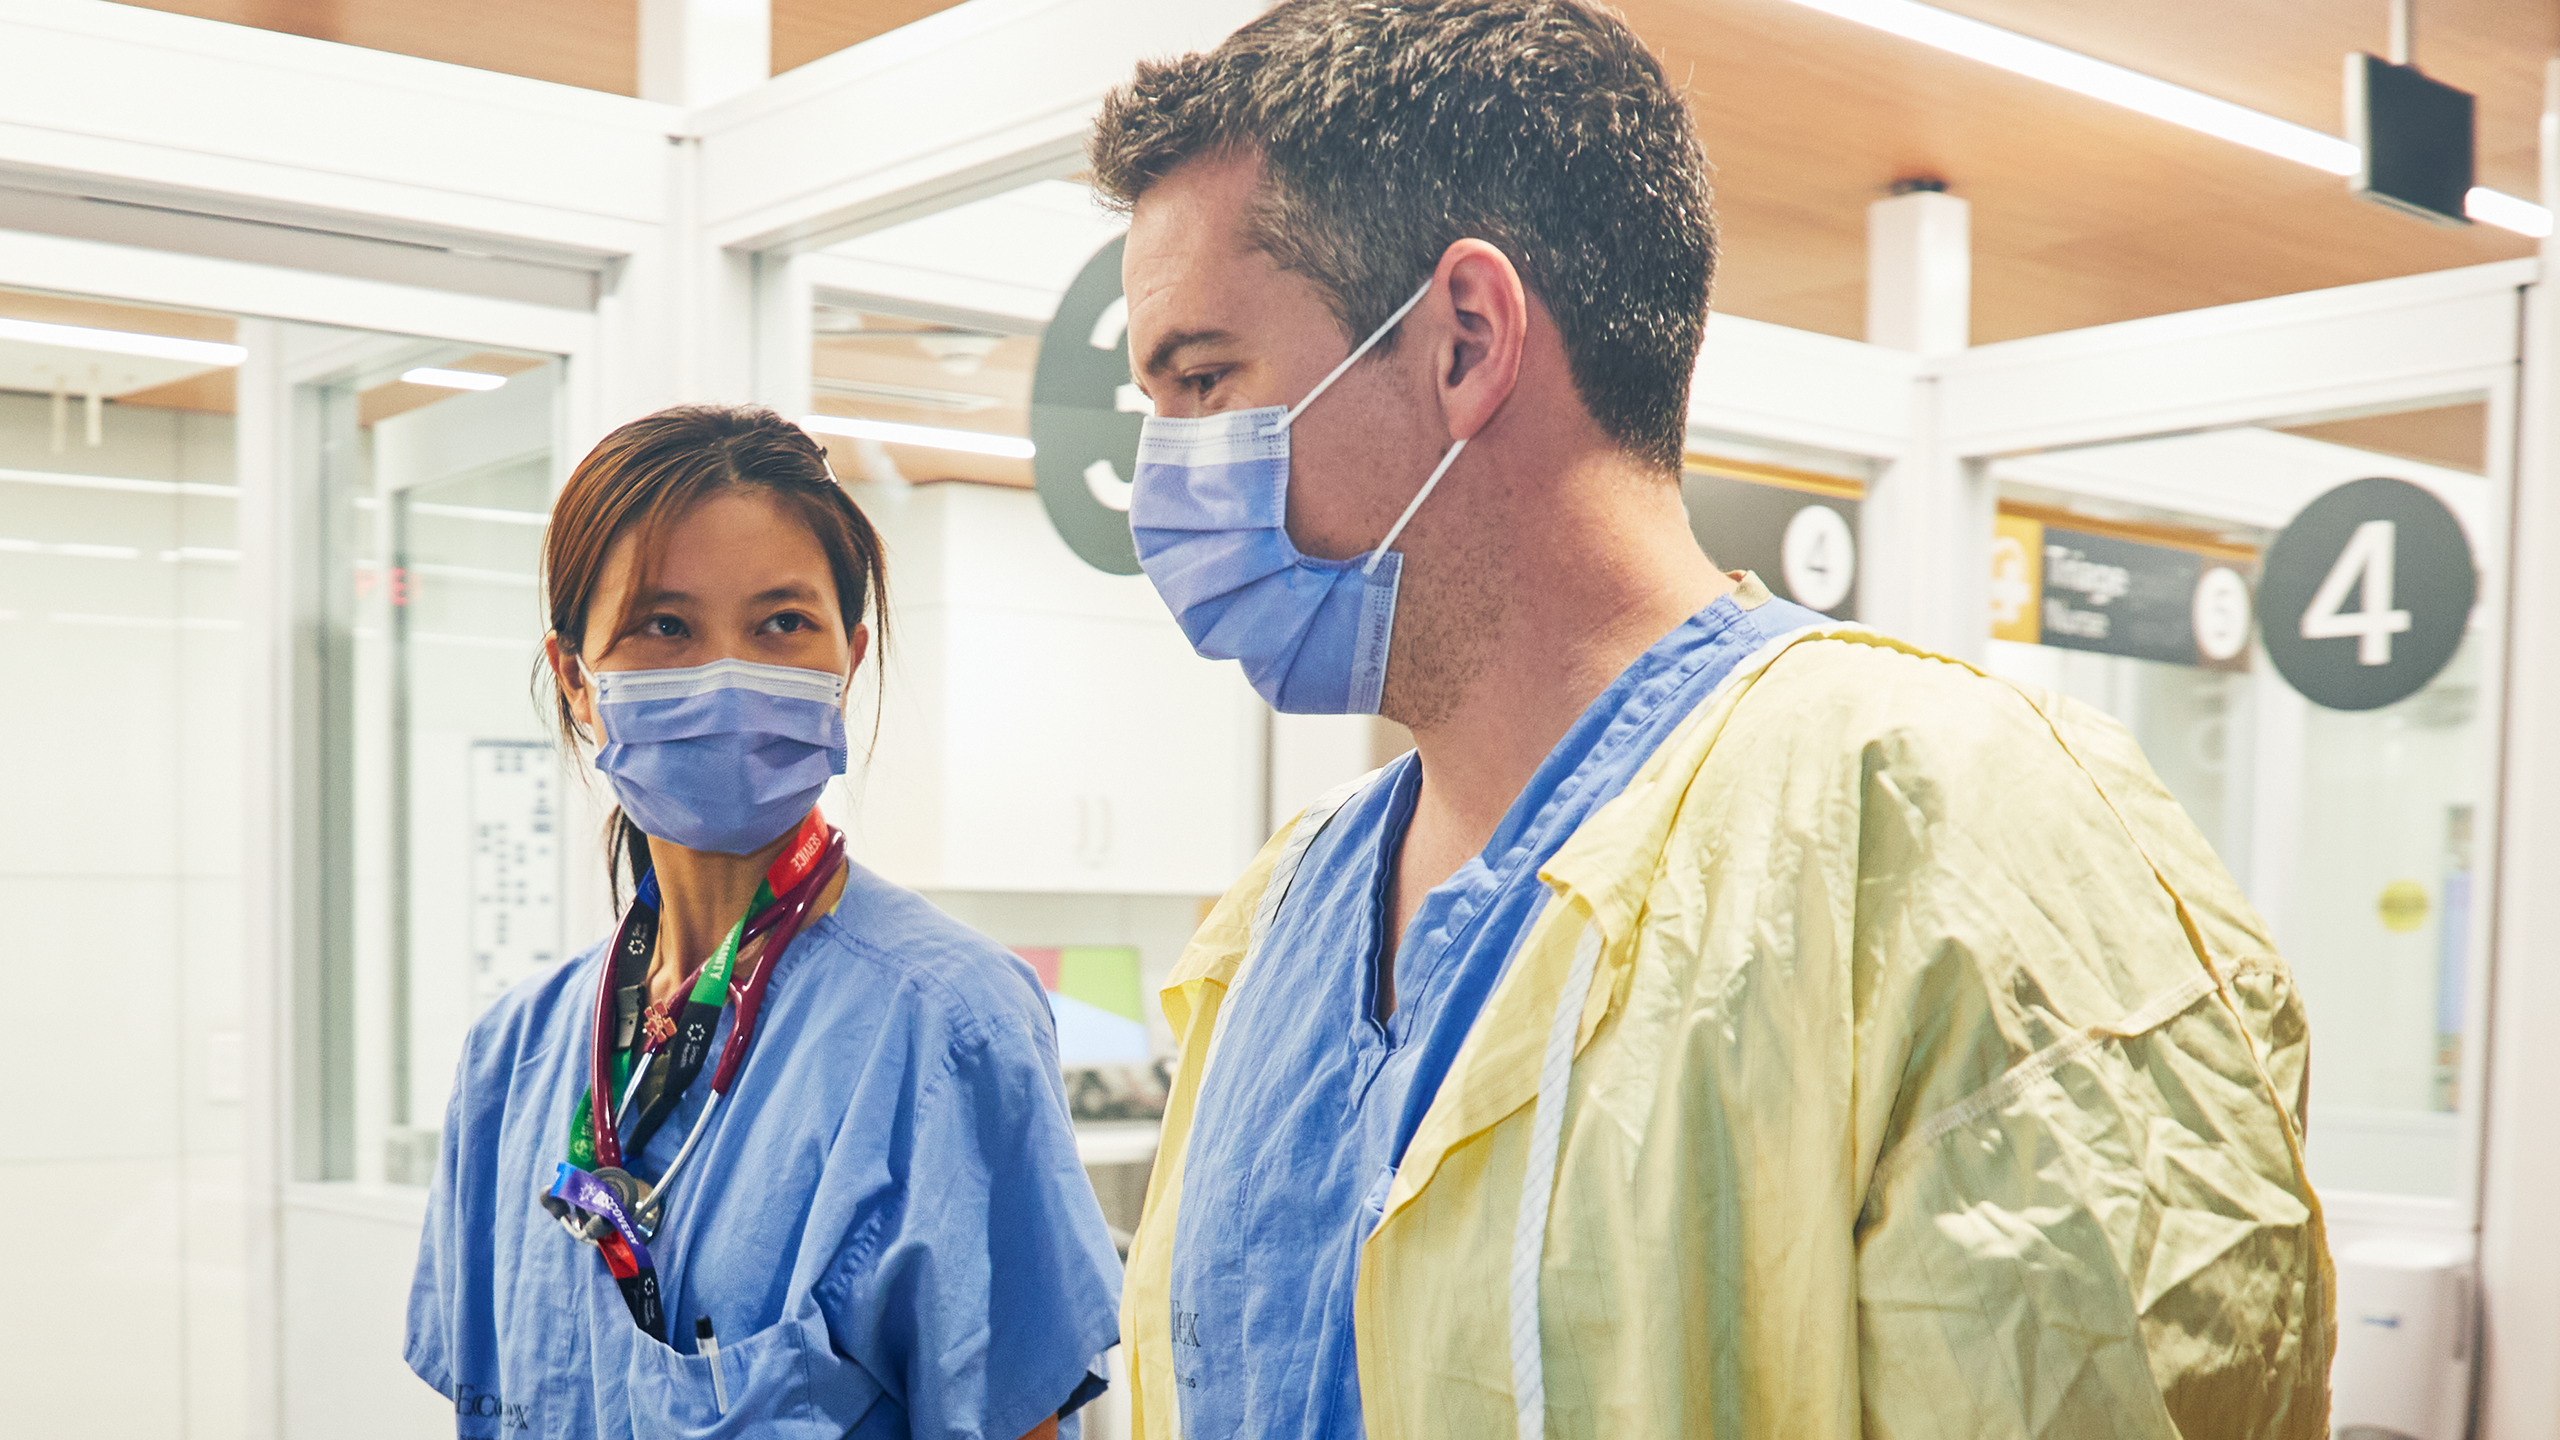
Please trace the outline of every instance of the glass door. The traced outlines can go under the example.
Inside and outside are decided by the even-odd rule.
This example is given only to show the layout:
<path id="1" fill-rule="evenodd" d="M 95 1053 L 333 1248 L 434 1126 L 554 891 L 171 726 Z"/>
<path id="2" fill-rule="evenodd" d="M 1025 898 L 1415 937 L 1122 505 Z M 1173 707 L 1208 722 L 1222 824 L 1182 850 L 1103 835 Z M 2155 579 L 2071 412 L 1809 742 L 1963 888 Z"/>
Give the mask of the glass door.
<path id="1" fill-rule="evenodd" d="M 2301 987 L 2312 1028 L 2310 1163 L 2322 1190 L 2429 1198 L 2469 1213 L 2477 1161 L 2477 1034 L 2488 937 L 2480 920 L 2489 873 L 2498 744 L 2497 568 L 2505 548 L 2485 399 L 2116 443 L 1993 461 L 1999 511 L 1993 543 L 1991 670 L 2075 696 L 2122 721 L 2268 922 Z M 2373 491 L 2376 479 L 2413 490 L 2415 510 L 2325 522 Z M 2420 547 L 2422 513 L 2441 514 L 2457 549 Z M 2388 672 L 2401 694 L 2353 688 Z"/>
<path id="2" fill-rule="evenodd" d="M 540 677 L 539 550 L 551 489 L 560 367 L 556 358 L 383 336 L 344 341 L 353 357 L 334 374 L 298 386 L 295 417 L 316 466 L 326 540 L 321 591 L 324 946 L 305 1033 L 317 1041 L 318 1064 L 306 1072 L 319 1142 L 300 1161 L 305 1178 L 424 1185 L 433 1169 L 441 1114 L 465 1030 L 481 1009 L 515 983 L 566 958 L 561 891 L 566 783 Z"/>

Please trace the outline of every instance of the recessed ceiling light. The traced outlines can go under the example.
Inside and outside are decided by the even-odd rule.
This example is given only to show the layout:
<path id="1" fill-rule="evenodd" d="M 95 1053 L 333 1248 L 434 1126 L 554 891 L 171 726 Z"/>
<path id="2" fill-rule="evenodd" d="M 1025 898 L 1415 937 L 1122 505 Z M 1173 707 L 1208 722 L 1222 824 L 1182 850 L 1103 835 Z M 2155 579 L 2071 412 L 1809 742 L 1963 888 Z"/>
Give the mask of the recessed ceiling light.
<path id="1" fill-rule="evenodd" d="M 1859 23 L 2340 176 L 2356 174 L 2361 162 L 2360 148 L 2347 140 L 1913 0 L 1795 0 L 1799 5 Z M 2473 219 L 2537 238 L 2551 234 L 2552 213 L 2543 206 L 2495 191 L 2474 188 L 2465 207 Z"/>
<path id="2" fill-rule="evenodd" d="M 248 353 L 239 345 L 166 336 L 12 319 L 0 319 L 0 339 L 227 367 L 241 365 Z"/>
<path id="3" fill-rule="evenodd" d="M 818 414 L 804 415 L 799 423 L 806 429 L 821 433 L 883 442 L 927 447 L 1013 459 L 1029 459 L 1036 451 L 1029 439 L 1005 435 Z"/>
<path id="4" fill-rule="evenodd" d="M 2470 219 L 2510 230 L 2537 239 L 2549 237 L 2554 229 L 2553 213 L 2548 208 L 2484 187 L 2475 187 L 2467 193 L 2465 209 Z"/>
<path id="5" fill-rule="evenodd" d="M 495 374 L 428 367 L 417 367 L 404 372 L 400 378 L 407 383 L 462 390 L 479 391 L 496 390 L 507 383 L 507 377 Z"/>

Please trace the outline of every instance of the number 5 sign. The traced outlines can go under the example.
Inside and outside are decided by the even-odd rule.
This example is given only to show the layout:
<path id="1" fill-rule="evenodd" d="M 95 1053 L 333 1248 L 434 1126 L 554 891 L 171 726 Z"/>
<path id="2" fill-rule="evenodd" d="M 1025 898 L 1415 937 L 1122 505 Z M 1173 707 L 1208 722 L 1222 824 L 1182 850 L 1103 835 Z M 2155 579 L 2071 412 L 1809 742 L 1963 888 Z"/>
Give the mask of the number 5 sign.
<path id="1" fill-rule="evenodd" d="M 2315 499 L 2282 532 L 2265 553 L 2259 597 L 2262 638 L 2275 668 L 2305 697 L 2328 708 L 2355 711 L 2379 708 L 2417 692 L 2438 674 L 2460 646 L 2478 590 L 2473 560 L 2460 523 L 2445 505 L 2420 486 L 2377 476 L 2340 485 Z"/>

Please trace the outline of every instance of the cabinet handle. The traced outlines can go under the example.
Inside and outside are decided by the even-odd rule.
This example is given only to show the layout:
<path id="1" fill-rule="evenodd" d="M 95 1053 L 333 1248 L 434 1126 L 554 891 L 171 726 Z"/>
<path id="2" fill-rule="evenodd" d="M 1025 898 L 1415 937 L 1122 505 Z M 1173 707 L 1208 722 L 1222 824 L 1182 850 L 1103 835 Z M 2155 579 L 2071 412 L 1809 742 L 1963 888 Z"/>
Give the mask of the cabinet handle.
<path id="1" fill-rule="evenodd" d="M 1073 852 L 1076 861 L 1087 868 L 1100 868 L 1106 861 L 1113 839 L 1111 803 L 1108 795 L 1076 795 L 1076 834 Z"/>

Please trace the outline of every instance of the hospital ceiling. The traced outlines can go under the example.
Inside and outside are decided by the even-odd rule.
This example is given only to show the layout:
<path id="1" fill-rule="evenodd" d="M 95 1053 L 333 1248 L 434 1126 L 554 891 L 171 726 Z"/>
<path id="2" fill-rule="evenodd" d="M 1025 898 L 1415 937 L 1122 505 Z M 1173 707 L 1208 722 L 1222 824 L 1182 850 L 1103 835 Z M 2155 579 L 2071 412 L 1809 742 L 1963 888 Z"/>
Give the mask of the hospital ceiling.
<path id="1" fill-rule="evenodd" d="M 1899 178 L 1935 177 L 1972 202 L 1976 258 L 1973 337 L 1977 343 L 2526 255 L 2532 242 L 2492 227 L 2440 228 L 2351 199 L 2336 178 L 1778 0 L 1621 0 L 1623 11 L 1687 86 L 1716 173 L 1724 239 L 1716 308 L 1723 312 L 1854 338 L 1863 326 L 1865 207 Z M 2332 133 L 2339 128 L 2342 56 L 2384 47 L 2386 0 L 1940 0 L 1945 8 Z M 629 94 L 636 84 L 635 0 L 152 0 L 153 7 Z M 2416 58 L 2422 70 L 2479 95 L 2479 183 L 2533 199 L 2542 57 L 2560 50 L 2560 0 L 2416 0 Z M 788 69 L 948 7 L 951 0 L 773 0 L 774 68 Z"/>

